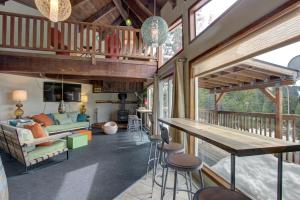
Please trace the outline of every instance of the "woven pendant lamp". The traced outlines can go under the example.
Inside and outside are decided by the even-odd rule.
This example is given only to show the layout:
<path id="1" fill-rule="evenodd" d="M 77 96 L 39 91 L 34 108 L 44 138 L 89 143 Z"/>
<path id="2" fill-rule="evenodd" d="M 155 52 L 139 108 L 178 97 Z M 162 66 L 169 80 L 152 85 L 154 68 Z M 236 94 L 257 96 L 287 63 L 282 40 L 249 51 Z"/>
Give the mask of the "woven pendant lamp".
<path id="1" fill-rule="evenodd" d="M 72 8 L 71 4 L 69 0 L 35 0 L 35 3 L 38 9 L 41 13 L 44 16 L 50 20 L 50 21 L 55 22 L 64 21 L 68 19 L 71 14 Z"/>
<path id="2" fill-rule="evenodd" d="M 152 46 L 154 48 L 156 48 L 163 44 L 166 41 L 168 32 L 168 26 L 165 20 L 162 18 L 158 16 L 155 16 L 156 4 L 156 0 L 154 2 L 154 16 L 147 18 L 143 24 L 142 23 L 141 32 L 144 41 L 148 46 Z"/>

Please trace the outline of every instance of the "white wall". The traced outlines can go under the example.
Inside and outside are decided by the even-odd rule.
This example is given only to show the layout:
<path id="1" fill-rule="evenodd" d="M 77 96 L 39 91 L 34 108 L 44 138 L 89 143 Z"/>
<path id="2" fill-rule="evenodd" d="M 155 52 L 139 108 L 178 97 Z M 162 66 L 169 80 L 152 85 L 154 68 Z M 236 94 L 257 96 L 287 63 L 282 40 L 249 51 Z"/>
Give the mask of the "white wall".
<path id="1" fill-rule="evenodd" d="M 59 102 L 43 102 L 43 81 L 54 81 L 50 79 L 38 78 L 27 77 L 23 76 L 6 74 L 0 74 L 1 85 L 0 86 L 0 120 L 4 120 L 14 118 L 14 112 L 16 108 L 15 104 L 12 100 L 12 91 L 18 89 L 23 89 L 27 91 L 28 99 L 23 104 L 24 116 L 30 116 L 36 114 L 43 113 L 41 112 L 48 113 L 57 112 Z M 119 99 L 117 93 L 92 93 L 92 85 L 88 84 L 82 84 L 82 95 L 87 95 L 89 100 L 87 104 L 87 112 L 91 117 L 92 122 L 95 122 L 96 118 L 100 122 L 113 120 L 117 120 L 117 111 L 120 105 L 119 104 L 103 103 L 96 104 L 96 100 L 100 100 L 115 101 Z M 66 102 L 67 111 L 79 111 L 81 103 L 75 102 Z M 136 104 L 127 104 L 125 108 L 132 112 L 136 109 Z M 136 101 L 136 97 L 133 93 L 129 93 L 127 100 L 130 101 Z M 97 117 L 95 115 L 95 111 L 97 107 L 98 113 Z"/>
<path id="2" fill-rule="evenodd" d="M 15 102 L 12 101 L 12 91 L 18 89 L 23 89 L 27 91 L 28 99 L 23 104 L 24 116 L 29 116 L 34 114 L 45 113 L 57 112 L 58 106 L 58 102 L 43 102 L 43 81 L 54 81 L 49 79 L 35 78 L 13 75 L 4 74 L 0 74 L 1 85 L 0 86 L 0 120 L 14 118 Z M 92 86 L 87 84 L 82 84 L 82 95 L 89 95 L 89 101 L 87 105 L 89 115 L 93 116 L 93 111 L 94 105 L 93 94 L 91 96 Z M 80 107 L 80 103 L 76 102 L 71 102 L 66 104 L 67 111 L 79 111 Z"/>

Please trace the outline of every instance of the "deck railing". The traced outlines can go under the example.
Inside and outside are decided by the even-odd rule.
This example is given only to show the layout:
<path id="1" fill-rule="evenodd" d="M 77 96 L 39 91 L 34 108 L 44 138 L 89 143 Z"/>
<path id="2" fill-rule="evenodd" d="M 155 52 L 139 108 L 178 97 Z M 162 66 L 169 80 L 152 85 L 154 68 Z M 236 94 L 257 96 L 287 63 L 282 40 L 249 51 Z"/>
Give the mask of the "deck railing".
<path id="1" fill-rule="evenodd" d="M 85 56 L 100 55 L 110 58 L 121 58 L 144 59 L 156 59 L 156 50 L 147 46 L 142 39 L 140 30 L 129 27 L 96 25 L 98 24 L 75 22 L 61 22 L 55 23 L 50 21 L 45 18 L 4 12 L 0 12 L 0 25 L 1 29 L 0 34 L 0 47 L 5 48 L 11 48 L 55 52 L 56 54 Z"/>
<path id="2" fill-rule="evenodd" d="M 200 110 L 198 115 L 200 121 L 236 129 L 238 130 L 247 131 L 251 133 L 262 135 L 269 137 L 275 137 L 275 124 L 276 122 L 275 117 L 275 113 L 256 113 L 238 112 L 220 111 L 204 110 Z M 300 115 L 290 114 L 283 114 L 282 139 L 287 141 L 294 142 L 300 142 Z M 289 153 L 285 155 L 286 160 L 297 163 L 300 163 L 299 151 L 296 153 Z"/>

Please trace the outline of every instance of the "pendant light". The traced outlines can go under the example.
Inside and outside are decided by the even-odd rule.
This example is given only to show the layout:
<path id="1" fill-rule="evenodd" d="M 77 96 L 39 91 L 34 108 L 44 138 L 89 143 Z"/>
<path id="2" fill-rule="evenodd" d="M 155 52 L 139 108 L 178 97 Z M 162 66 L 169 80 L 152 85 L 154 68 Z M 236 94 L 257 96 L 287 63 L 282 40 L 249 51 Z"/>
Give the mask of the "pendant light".
<path id="1" fill-rule="evenodd" d="M 63 76 L 62 74 L 62 81 L 61 84 L 62 88 L 61 92 L 62 90 L 61 96 L 61 100 L 58 107 L 58 111 L 61 115 L 62 114 L 66 112 L 66 107 L 64 101 L 64 96 L 63 98 L 64 91 Z"/>
<path id="2" fill-rule="evenodd" d="M 50 20 L 50 21 L 55 22 L 64 21 L 68 19 L 71 14 L 72 10 L 72 6 L 71 5 L 70 0 L 35 0 L 35 2 L 36 6 L 43 16 L 44 16 Z"/>
<path id="3" fill-rule="evenodd" d="M 162 18 L 158 16 L 155 16 L 156 12 L 156 0 L 154 2 L 154 16 L 147 18 L 143 24 L 142 23 L 141 32 L 142 36 L 145 43 L 149 46 L 156 48 L 163 44 L 166 41 L 168 32 L 168 26 L 165 20 Z"/>

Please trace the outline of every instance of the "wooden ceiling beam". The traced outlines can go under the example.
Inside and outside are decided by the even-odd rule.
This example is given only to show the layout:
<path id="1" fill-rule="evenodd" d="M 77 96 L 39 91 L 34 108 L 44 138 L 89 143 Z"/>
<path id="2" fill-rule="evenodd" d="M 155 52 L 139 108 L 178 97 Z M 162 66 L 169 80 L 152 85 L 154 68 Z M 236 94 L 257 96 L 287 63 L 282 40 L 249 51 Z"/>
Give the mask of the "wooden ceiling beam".
<path id="1" fill-rule="evenodd" d="M 125 21 L 128 17 L 128 14 L 123 7 L 122 4 L 121 0 L 113 0 L 113 2 L 115 5 L 120 14 Z"/>
<path id="2" fill-rule="evenodd" d="M 116 26 L 118 26 L 124 21 L 122 17 L 120 16 L 118 17 L 113 21 L 111 25 Z"/>
<path id="3" fill-rule="evenodd" d="M 147 8 L 138 0 L 129 0 L 125 1 L 125 2 L 129 8 L 137 17 L 141 22 L 143 22 L 149 17 L 153 15 L 151 11 L 147 10 L 149 9 Z"/>
<path id="4" fill-rule="evenodd" d="M 123 60 L 100 58 L 96 60 L 96 65 L 92 65 L 91 58 L 75 57 L 68 56 L 48 55 L 44 55 L 28 53 L 0 52 L 0 72 L 7 73 L 30 73 L 53 74 L 75 75 L 86 76 L 114 77 L 147 79 L 153 77 L 153 75 L 156 71 L 157 62 Z"/>
<path id="5" fill-rule="evenodd" d="M 95 76 L 90 76 L 72 75 L 65 75 L 63 76 L 64 80 L 85 80 L 94 81 L 103 80 L 118 81 L 122 80 L 126 81 L 137 82 L 145 82 L 149 79 L 141 78 L 131 78 L 113 77 Z M 53 74 L 47 74 L 44 76 L 48 78 L 61 79 L 61 75 L 58 76 Z"/>
<path id="6" fill-rule="evenodd" d="M 32 0 L 13 0 L 16 2 L 27 6 L 32 8 L 36 9 L 36 6 L 34 1 Z"/>
<path id="7" fill-rule="evenodd" d="M 116 9 L 115 4 L 112 2 L 109 3 L 104 6 L 99 10 L 84 20 L 84 22 L 94 23 L 100 20 L 115 9 Z"/>
<path id="8" fill-rule="evenodd" d="M 82 3 L 89 1 L 90 0 L 70 0 L 72 7 L 73 8 L 76 6 L 81 4 Z"/>

